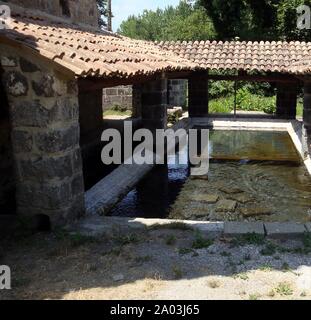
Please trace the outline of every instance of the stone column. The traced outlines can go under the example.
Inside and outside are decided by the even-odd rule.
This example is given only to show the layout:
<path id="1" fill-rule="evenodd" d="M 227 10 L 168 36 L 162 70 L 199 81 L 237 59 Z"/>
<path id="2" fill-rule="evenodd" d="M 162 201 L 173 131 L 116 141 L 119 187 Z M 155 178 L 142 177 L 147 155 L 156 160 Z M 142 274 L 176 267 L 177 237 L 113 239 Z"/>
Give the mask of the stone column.
<path id="1" fill-rule="evenodd" d="M 296 118 L 297 96 L 297 84 L 293 83 L 278 83 L 277 90 L 277 106 L 276 115 L 281 118 L 286 119 L 294 119 Z"/>
<path id="2" fill-rule="evenodd" d="M 187 97 L 187 80 L 181 79 L 175 79 L 173 80 L 169 80 L 168 89 L 169 90 L 168 95 L 168 102 L 170 106 L 186 107 Z"/>
<path id="3" fill-rule="evenodd" d="M 189 117 L 207 117 L 209 113 L 208 106 L 208 86 L 207 73 L 194 73 L 188 80 L 188 101 Z"/>
<path id="4" fill-rule="evenodd" d="M 158 129 L 166 128 L 167 124 L 167 79 L 158 79 L 160 80 L 150 81 L 140 86 L 141 96 L 141 111 L 143 123 L 143 127 L 151 130 Z"/>
<path id="5" fill-rule="evenodd" d="M 304 142 L 303 146 L 304 150 L 305 158 L 310 155 L 311 155 L 311 79 L 306 79 L 304 82 L 304 98 L 303 109 L 304 107 L 303 114 L 303 142 Z"/>
<path id="6" fill-rule="evenodd" d="M 10 116 L 12 124 L 12 142 L 17 182 L 16 200 L 17 204 L 17 210 L 20 215 L 37 216 L 43 215 L 48 216 L 53 226 L 62 225 L 79 217 L 84 214 L 84 182 L 82 172 L 82 164 L 79 143 L 79 111 L 77 83 L 75 79 L 55 71 L 49 64 L 31 56 L 20 56 L 21 52 L 10 47 L 1 46 L 0 53 L 2 58 L 1 63 L 4 73 L 2 80 L 9 102 Z"/>
<path id="7" fill-rule="evenodd" d="M 142 85 L 136 85 L 138 84 L 134 85 L 133 84 L 132 93 L 132 114 L 133 118 L 141 118 L 142 116 Z"/>

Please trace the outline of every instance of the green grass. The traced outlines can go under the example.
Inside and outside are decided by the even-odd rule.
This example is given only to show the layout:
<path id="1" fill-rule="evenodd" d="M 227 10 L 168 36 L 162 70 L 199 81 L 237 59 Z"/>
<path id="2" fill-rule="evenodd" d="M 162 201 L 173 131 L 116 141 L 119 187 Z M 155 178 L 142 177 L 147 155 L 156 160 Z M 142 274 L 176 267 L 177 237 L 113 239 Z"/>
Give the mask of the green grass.
<path id="1" fill-rule="evenodd" d="M 258 245 L 263 245 L 265 241 L 265 240 L 264 236 L 253 233 L 249 233 L 239 237 L 234 238 L 231 242 L 231 245 L 234 246 L 244 246 L 249 244 Z"/>
<path id="2" fill-rule="evenodd" d="M 111 109 L 106 111 L 103 114 L 104 117 L 111 116 L 129 116 L 129 118 L 132 114 L 133 113 L 129 110 L 125 111 L 119 111 Z"/>

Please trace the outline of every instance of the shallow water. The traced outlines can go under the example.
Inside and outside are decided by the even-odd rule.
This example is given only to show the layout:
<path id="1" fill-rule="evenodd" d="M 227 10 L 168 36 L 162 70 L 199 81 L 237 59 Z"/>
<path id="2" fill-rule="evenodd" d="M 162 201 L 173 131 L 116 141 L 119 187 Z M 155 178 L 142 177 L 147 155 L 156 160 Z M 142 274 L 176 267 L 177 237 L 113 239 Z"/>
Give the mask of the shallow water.
<path id="1" fill-rule="evenodd" d="M 167 218 L 212 221 L 292 221 L 303 222 L 311 220 L 311 179 L 306 169 L 302 163 L 290 138 L 286 132 L 223 131 L 222 131 L 212 131 L 210 135 L 210 144 L 211 160 L 208 180 L 191 179 L 189 165 L 173 165 L 174 159 L 169 159 L 168 166 L 158 166 L 111 211 L 110 215 L 119 216 L 155 218 Z M 181 151 L 182 157 L 187 157 L 187 149 Z"/>

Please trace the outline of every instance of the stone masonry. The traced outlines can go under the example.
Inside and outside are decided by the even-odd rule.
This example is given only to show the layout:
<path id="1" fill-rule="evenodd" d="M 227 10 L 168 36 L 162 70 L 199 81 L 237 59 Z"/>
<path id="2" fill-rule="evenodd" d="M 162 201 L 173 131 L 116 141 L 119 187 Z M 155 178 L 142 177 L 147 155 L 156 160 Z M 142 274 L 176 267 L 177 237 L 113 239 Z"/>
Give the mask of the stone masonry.
<path id="1" fill-rule="evenodd" d="M 278 117 L 286 119 L 296 119 L 297 96 L 297 85 L 293 83 L 279 83 L 277 89 L 277 108 L 276 113 Z"/>
<path id="2" fill-rule="evenodd" d="M 70 18 L 72 22 L 86 24 L 98 27 L 98 23 L 99 15 L 97 8 L 96 0 L 7 0 L 8 5 L 15 4 L 25 8 L 36 9 L 47 13 L 53 15 L 65 18 Z"/>
<path id="3" fill-rule="evenodd" d="M 208 81 L 205 75 L 200 73 L 197 73 L 190 77 L 188 81 L 188 96 L 189 102 L 188 100 L 189 117 L 204 117 L 208 116 L 209 111 L 208 106 Z"/>
<path id="4" fill-rule="evenodd" d="M 136 86 L 135 90 L 139 90 L 141 93 L 141 103 L 142 111 L 141 113 L 144 125 L 144 128 L 150 129 L 150 130 L 166 128 L 167 122 L 167 79 L 159 79 L 161 80 L 150 81 L 142 85 Z"/>
<path id="5" fill-rule="evenodd" d="M 138 118 L 141 112 L 137 112 L 138 108 L 137 107 L 137 100 L 135 94 L 135 86 L 117 86 L 119 87 L 107 88 L 103 90 L 103 107 L 104 111 L 109 109 L 114 106 L 118 105 L 126 108 L 129 110 L 133 110 L 133 116 Z M 168 105 L 172 106 L 187 107 L 187 80 L 179 79 L 174 80 L 168 80 Z"/>
<path id="6" fill-rule="evenodd" d="M 129 110 L 133 109 L 132 108 L 132 86 L 120 86 L 116 87 L 110 88 L 105 88 L 103 91 L 103 110 L 105 111 L 109 109 L 114 106 L 120 106 L 124 107 Z"/>
<path id="7" fill-rule="evenodd" d="M 16 178 L 16 196 L 17 212 L 21 215 L 48 215 L 52 225 L 62 225 L 84 214 L 84 182 L 82 172 L 82 164 L 79 143 L 79 107 L 77 93 L 77 85 L 74 77 L 67 76 L 55 70 L 47 63 L 27 54 L 21 56 L 20 51 L 3 44 L 0 48 L 1 64 L 4 71 L 2 82 L 8 97 L 12 130 L 11 134 Z"/>
<path id="8" fill-rule="evenodd" d="M 5 93 L 4 88 L 0 82 L 0 99 L 1 103 L 0 112 L 0 214 L 11 214 L 15 212 L 15 183 L 13 163 L 12 153 L 11 132 L 10 122 L 9 117 L 9 108 L 7 99 Z"/>

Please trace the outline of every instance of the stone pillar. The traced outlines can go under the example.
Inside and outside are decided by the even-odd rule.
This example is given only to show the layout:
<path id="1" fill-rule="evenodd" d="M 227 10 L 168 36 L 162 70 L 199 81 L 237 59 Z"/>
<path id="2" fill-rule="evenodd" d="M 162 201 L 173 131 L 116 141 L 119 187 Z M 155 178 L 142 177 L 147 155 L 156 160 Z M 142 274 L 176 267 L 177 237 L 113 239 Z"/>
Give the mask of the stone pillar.
<path id="1" fill-rule="evenodd" d="M 303 146 L 304 150 L 305 158 L 309 155 L 311 155 L 311 79 L 307 79 L 304 83 L 304 98 L 303 109 L 304 107 L 303 114 L 303 142 L 304 142 Z"/>
<path id="2" fill-rule="evenodd" d="M 286 119 L 296 119 L 297 96 L 297 84 L 293 83 L 278 83 L 277 90 L 277 106 L 276 115 L 281 118 Z"/>
<path id="3" fill-rule="evenodd" d="M 55 71 L 50 65 L 39 59 L 31 56 L 20 56 L 21 52 L 9 47 L 0 46 L 1 66 L 5 70 L 2 79 L 4 88 L 8 97 L 12 130 L 12 143 L 17 182 L 16 200 L 17 204 L 17 211 L 20 215 L 39 216 L 44 215 L 49 217 L 53 226 L 62 225 L 79 217 L 84 214 L 84 182 L 82 172 L 82 164 L 79 143 L 79 108 L 77 96 L 77 84 L 75 79 Z"/>
<path id="4" fill-rule="evenodd" d="M 101 140 L 101 136 L 103 129 L 103 89 L 87 92 L 79 93 L 79 115 L 81 142 L 81 148 L 85 145 L 97 143 L 100 144 Z"/>
<path id="5" fill-rule="evenodd" d="M 208 106 L 208 86 L 207 73 L 198 73 L 192 75 L 188 80 L 188 101 L 189 117 L 207 117 L 209 113 Z"/>
<path id="6" fill-rule="evenodd" d="M 140 86 L 141 96 L 141 111 L 143 123 L 143 127 L 151 130 L 158 129 L 166 128 L 167 124 L 167 79 L 158 79 L 160 80 L 150 81 Z"/>
<path id="7" fill-rule="evenodd" d="M 133 118 L 141 118 L 142 116 L 142 85 L 133 85 L 132 92 L 132 114 Z"/>
<path id="8" fill-rule="evenodd" d="M 169 92 L 168 93 L 168 104 L 171 106 L 186 107 L 187 97 L 187 80 L 181 79 L 175 79 L 173 80 L 169 80 L 168 87 Z"/>

